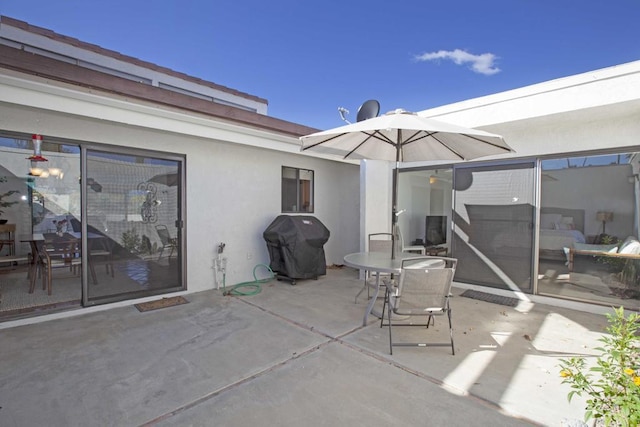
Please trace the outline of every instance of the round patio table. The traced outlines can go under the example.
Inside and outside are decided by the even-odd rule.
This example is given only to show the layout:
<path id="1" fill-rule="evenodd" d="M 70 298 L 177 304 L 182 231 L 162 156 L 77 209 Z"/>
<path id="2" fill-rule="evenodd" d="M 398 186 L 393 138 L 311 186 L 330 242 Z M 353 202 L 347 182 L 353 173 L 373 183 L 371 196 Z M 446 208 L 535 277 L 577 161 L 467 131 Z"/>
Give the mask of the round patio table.
<path id="1" fill-rule="evenodd" d="M 358 252 L 345 255 L 344 260 L 344 264 L 350 267 L 375 273 L 376 278 L 374 292 L 366 308 L 363 320 L 363 326 L 366 326 L 368 315 L 373 314 L 380 318 L 382 317 L 382 313 L 374 312 L 373 308 L 379 292 L 380 286 L 380 273 L 396 274 L 400 274 L 402 266 L 402 261 L 406 259 L 425 259 L 424 264 L 425 267 L 436 268 L 445 266 L 444 261 L 435 257 L 428 257 L 417 255 L 414 253 L 397 253 L 393 260 L 390 253 L 380 252 Z"/>

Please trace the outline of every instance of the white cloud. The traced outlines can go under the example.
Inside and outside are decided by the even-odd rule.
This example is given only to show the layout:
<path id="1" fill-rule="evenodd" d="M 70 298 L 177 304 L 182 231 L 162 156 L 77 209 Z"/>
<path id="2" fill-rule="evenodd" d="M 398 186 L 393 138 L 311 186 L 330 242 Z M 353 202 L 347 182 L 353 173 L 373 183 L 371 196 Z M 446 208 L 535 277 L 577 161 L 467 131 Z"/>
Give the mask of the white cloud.
<path id="1" fill-rule="evenodd" d="M 425 53 L 420 55 L 416 55 L 415 58 L 418 61 L 431 61 L 445 59 L 453 61 L 455 64 L 460 65 L 468 63 L 471 63 L 471 68 L 474 72 L 487 75 L 495 74 L 501 71 L 498 67 L 495 66 L 495 61 L 497 58 L 494 54 L 486 53 L 479 55 L 474 55 L 463 50 L 457 49 L 451 51 L 446 51 L 442 50 L 435 52 Z"/>

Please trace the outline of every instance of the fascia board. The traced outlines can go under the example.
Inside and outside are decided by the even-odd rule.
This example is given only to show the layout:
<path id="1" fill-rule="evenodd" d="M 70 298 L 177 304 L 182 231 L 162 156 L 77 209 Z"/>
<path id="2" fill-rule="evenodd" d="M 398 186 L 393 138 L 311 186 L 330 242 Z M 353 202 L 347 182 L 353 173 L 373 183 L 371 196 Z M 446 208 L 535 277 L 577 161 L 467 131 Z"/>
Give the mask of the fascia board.
<path id="1" fill-rule="evenodd" d="M 31 80 L 5 74 L 0 76 L 1 101 L 25 106 L 94 119 L 111 121 L 128 125 L 142 127 L 204 138 L 286 152 L 300 154 L 300 143 L 298 138 L 268 132 L 253 128 L 152 106 L 106 96 L 87 90 L 65 87 L 61 85 Z M 340 160 L 324 156 L 311 156 L 337 161 Z"/>
<path id="2" fill-rule="evenodd" d="M 640 60 L 631 63 L 555 80 L 495 94 L 421 111 L 419 115 L 432 118 L 438 118 L 444 121 L 451 121 L 464 126 L 477 127 L 509 122 L 621 103 L 640 99 Z"/>

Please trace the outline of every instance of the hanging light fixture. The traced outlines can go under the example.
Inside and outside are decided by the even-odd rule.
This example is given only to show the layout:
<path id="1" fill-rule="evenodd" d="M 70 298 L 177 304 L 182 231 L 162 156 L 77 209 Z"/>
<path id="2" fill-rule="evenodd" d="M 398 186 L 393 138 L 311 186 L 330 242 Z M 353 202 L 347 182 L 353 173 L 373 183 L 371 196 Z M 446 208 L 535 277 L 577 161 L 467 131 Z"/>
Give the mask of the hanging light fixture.
<path id="1" fill-rule="evenodd" d="M 43 169 L 39 167 L 38 162 L 45 162 L 49 160 L 42 156 L 41 152 L 42 140 L 42 136 L 38 134 L 32 135 L 32 140 L 34 147 L 34 151 L 33 155 L 27 158 L 30 162 L 29 175 L 34 176 L 41 176 L 43 173 Z"/>
<path id="2" fill-rule="evenodd" d="M 31 165 L 29 169 L 29 175 L 32 176 L 40 177 L 44 171 L 42 168 L 38 167 L 38 163 L 35 161 L 31 161 Z"/>

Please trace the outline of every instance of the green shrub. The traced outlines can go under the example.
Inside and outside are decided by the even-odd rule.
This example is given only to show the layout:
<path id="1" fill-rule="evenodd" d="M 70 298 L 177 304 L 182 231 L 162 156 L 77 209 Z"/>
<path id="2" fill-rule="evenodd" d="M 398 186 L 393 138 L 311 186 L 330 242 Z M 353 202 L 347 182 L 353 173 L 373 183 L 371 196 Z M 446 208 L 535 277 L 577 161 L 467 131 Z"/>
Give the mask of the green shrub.
<path id="1" fill-rule="evenodd" d="M 122 233 L 122 246 L 130 252 L 136 254 L 140 252 L 141 246 L 142 241 L 140 235 L 136 232 L 134 228 L 126 231 Z"/>
<path id="2" fill-rule="evenodd" d="M 8 208 L 20 202 L 18 201 L 8 201 L 4 200 L 4 199 L 13 195 L 16 194 L 21 193 L 17 190 L 11 190 L 0 194 L 0 208 Z M 0 183 L 2 183 L 7 182 L 7 178 L 6 176 L 4 177 L 0 177 Z M 0 209 L 0 215 L 4 214 L 4 209 Z"/>
<path id="3" fill-rule="evenodd" d="M 632 314 L 625 318 L 624 307 L 619 307 L 614 314 L 608 314 L 609 325 L 607 329 L 608 334 L 599 339 L 604 345 L 595 349 L 601 352 L 594 367 L 587 369 L 585 359 L 581 357 L 562 359 L 560 365 L 563 384 L 569 384 L 573 390 L 567 394 L 570 402 L 574 395 L 582 396 L 583 392 L 588 395 L 585 417 L 585 422 L 593 418 L 606 426 L 635 427 L 640 426 L 640 340 L 638 333 L 640 326 L 640 315 Z"/>

